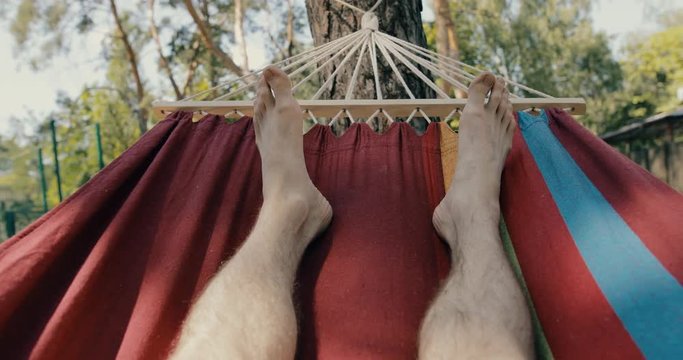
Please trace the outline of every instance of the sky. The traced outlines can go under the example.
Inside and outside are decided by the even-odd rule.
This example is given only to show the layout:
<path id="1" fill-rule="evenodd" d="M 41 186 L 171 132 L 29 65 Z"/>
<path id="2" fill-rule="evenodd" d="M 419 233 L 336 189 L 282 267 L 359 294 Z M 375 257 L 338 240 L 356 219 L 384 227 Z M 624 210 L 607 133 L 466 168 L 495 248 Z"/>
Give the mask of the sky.
<path id="1" fill-rule="evenodd" d="M 60 91 L 72 96 L 77 95 L 85 84 L 92 84 L 103 80 L 105 70 L 98 60 L 105 32 L 94 32 L 86 37 L 81 37 L 75 42 L 72 50 L 69 54 L 55 58 L 48 68 L 38 71 L 34 71 L 17 57 L 13 48 L 14 41 L 9 32 L 7 21 L 0 21 L 0 105 L 2 109 L 0 116 L 0 135 L 26 127 L 22 130 L 30 132 L 31 124 L 21 124 L 12 118 L 25 118 L 27 112 L 40 119 L 56 108 L 55 99 Z M 619 47 L 630 33 L 646 33 L 656 31 L 656 18 L 647 15 L 653 6 L 664 8 L 676 8 L 683 7 L 683 0 L 598 0 L 594 2 L 593 14 L 594 28 L 610 35 L 614 41 L 613 48 L 617 57 Z M 155 78 L 155 85 L 161 85 L 162 78 L 148 75 L 158 71 L 154 63 L 156 54 L 152 50 L 142 55 L 143 71 L 150 78 Z M 263 65 L 264 52 L 260 46 L 252 46 L 249 50 L 251 68 L 257 68 Z M 423 0 L 425 10 L 422 15 L 425 21 L 433 20 L 434 15 L 429 6 L 430 0 Z"/>

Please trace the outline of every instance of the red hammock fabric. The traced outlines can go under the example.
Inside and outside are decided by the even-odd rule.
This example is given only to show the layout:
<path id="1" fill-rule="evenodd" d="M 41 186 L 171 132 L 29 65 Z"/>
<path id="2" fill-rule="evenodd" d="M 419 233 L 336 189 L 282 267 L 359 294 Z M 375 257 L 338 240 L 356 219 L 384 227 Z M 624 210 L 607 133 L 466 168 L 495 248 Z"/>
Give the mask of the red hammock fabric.
<path id="1" fill-rule="evenodd" d="M 566 113 L 553 109 L 537 117 L 519 112 L 519 128 L 504 170 L 501 203 L 508 230 L 536 311 L 553 354 L 557 359 L 665 359 L 682 358 L 683 318 L 683 196 L 663 183 L 582 127 Z"/>
<path id="2" fill-rule="evenodd" d="M 168 354 L 189 306 L 223 261 L 227 260 L 248 234 L 256 218 L 261 201 L 260 161 L 249 118 L 230 125 L 213 115 L 193 124 L 190 113 L 176 113 L 156 126 L 138 142 L 66 201 L 0 247 L 0 359 L 31 358 L 49 359 L 163 358 Z M 355 125 L 338 140 L 327 127 L 317 126 L 305 135 L 306 161 L 312 179 L 336 211 L 330 229 L 307 250 L 300 268 L 296 300 L 300 310 L 299 358 L 415 358 L 419 323 L 449 266 L 448 252 L 433 230 L 430 214 L 444 193 L 438 125 L 432 125 L 422 137 L 406 124 L 395 124 L 381 137 L 363 125 Z"/>
<path id="3" fill-rule="evenodd" d="M 32 358 L 51 359 L 163 358 L 168 354 L 189 306 L 222 262 L 229 258 L 251 230 L 261 202 L 260 163 L 249 118 L 227 126 L 220 117 L 208 116 L 194 124 L 189 113 L 174 113 L 151 130 L 141 140 L 67 200 L 0 247 L 0 359 Z M 519 112 L 519 127 L 503 175 L 501 204 L 509 234 L 537 314 L 553 356 L 559 359 L 681 358 L 683 304 L 683 197 L 586 131 L 562 111 L 551 110 L 537 117 Z M 306 161 L 311 178 L 331 203 L 335 213 L 330 229 L 311 244 L 300 265 L 296 301 L 300 311 L 299 358 L 414 359 L 420 322 L 450 264 L 447 249 L 435 234 L 431 222 L 433 209 L 444 194 L 444 174 L 454 159 L 454 135 L 434 124 L 420 137 L 408 125 L 396 123 L 383 135 L 377 135 L 364 125 L 354 125 L 338 140 L 327 127 L 317 126 L 305 135 Z"/>

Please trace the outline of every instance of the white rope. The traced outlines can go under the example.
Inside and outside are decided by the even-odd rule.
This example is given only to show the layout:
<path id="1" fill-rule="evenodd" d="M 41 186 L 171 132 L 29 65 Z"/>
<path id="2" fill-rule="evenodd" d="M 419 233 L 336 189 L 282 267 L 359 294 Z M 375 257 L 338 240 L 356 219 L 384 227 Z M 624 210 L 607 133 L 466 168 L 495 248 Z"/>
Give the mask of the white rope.
<path id="1" fill-rule="evenodd" d="M 423 66 L 435 74 L 456 87 L 465 91 L 468 91 L 468 86 L 457 80 L 448 75 L 448 73 L 444 72 L 432 63 L 421 58 L 413 54 L 406 50 L 396 46 L 393 50 L 399 52 L 413 60 L 415 62 Z"/>
<path id="2" fill-rule="evenodd" d="M 335 123 L 342 113 L 344 113 L 344 109 L 342 109 L 337 112 L 337 113 L 331 120 L 328 125 L 332 126 Z"/>
<path id="3" fill-rule="evenodd" d="M 422 109 L 418 107 L 418 111 L 423 117 L 427 122 L 429 124 L 431 123 L 431 119 L 429 117 Z"/>
<path id="4" fill-rule="evenodd" d="M 369 36 L 369 31 L 365 36 L 362 41 L 357 43 L 348 53 L 340 63 L 339 63 L 334 71 L 317 91 L 312 98 L 312 100 L 318 99 L 323 92 L 331 83 L 337 74 L 351 57 L 351 56 L 357 52 L 360 47 L 364 45 L 367 40 Z"/>
<path id="5" fill-rule="evenodd" d="M 408 51 L 393 44 L 388 42 L 387 44 L 390 50 L 394 51 L 396 53 L 400 53 L 408 57 L 415 62 L 423 66 L 446 81 L 458 88 L 467 92 L 468 86 L 455 79 L 451 77 L 436 66 L 432 63 L 424 59 L 419 57 Z M 447 95 L 447 97 L 451 97 Z"/>
<path id="6" fill-rule="evenodd" d="M 284 71 L 299 63 L 304 59 L 311 58 L 310 53 L 323 51 L 343 40 L 346 37 L 342 37 L 330 42 L 295 55 L 272 64 L 274 66 L 279 66 L 287 62 L 303 57 L 303 59 L 285 66 L 281 69 Z M 239 82 L 247 77 L 254 76 L 264 71 L 269 66 L 265 66 L 251 73 L 232 80 L 226 81 L 208 89 L 202 91 L 180 100 L 181 101 L 188 101 L 212 92 L 220 88 L 226 87 Z M 242 85 L 242 89 L 248 87 L 247 85 Z M 346 36 L 352 35 L 350 34 Z"/>
<path id="7" fill-rule="evenodd" d="M 317 124 L 319 123 L 317 119 L 309 109 L 307 109 L 303 111 L 307 113 L 308 113 L 309 117 L 313 122 Z"/>
<path id="8" fill-rule="evenodd" d="M 357 32 L 345 36 L 341 39 L 345 40 L 340 42 L 333 47 L 328 49 L 323 53 L 318 54 L 312 57 L 312 59 L 306 62 L 306 63 L 290 74 L 290 76 L 294 76 L 300 74 L 304 70 L 312 65 L 315 65 L 323 58 L 332 54 L 336 54 L 349 46 L 349 44 L 353 44 L 362 34 Z"/>
<path id="9" fill-rule="evenodd" d="M 440 58 L 445 61 L 458 65 L 464 68 L 467 68 L 478 73 L 484 72 L 482 70 L 452 58 L 427 50 L 409 42 L 402 39 L 395 37 L 391 37 L 395 40 L 401 43 L 406 46 L 419 49 L 423 51 L 426 51 Z"/>
<path id="10" fill-rule="evenodd" d="M 337 122 L 337 121 L 343 113 L 344 114 L 350 119 L 351 124 L 355 123 L 355 121 L 353 117 L 349 111 L 345 108 L 343 108 L 335 115 L 329 123 L 328 125 L 332 126 L 333 124 Z"/>
<path id="11" fill-rule="evenodd" d="M 432 52 L 401 39 L 389 35 L 383 34 L 392 41 L 400 44 L 422 53 L 434 59 L 434 56 L 452 66 L 451 69 L 465 76 L 469 76 L 473 79 L 475 77 L 454 65 L 456 65 L 473 70 L 478 74 L 484 71 L 467 64 L 440 54 Z M 553 98 L 552 96 L 518 83 L 508 78 L 504 78 L 507 83 L 518 87 L 531 93 L 548 98 Z"/>
<path id="12" fill-rule="evenodd" d="M 446 65 L 448 67 L 462 78 L 471 80 L 475 78 L 475 76 L 463 70 L 459 67 L 455 65 L 450 63 L 450 58 L 428 50 L 410 43 L 398 38 L 385 34 L 386 38 L 391 41 L 402 47 L 410 49 L 428 58 L 436 63 L 440 63 L 439 60 L 442 60 L 442 64 Z M 476 69 L 478 75 L 483 71 Z"/>
<path id="13" fill-rule="evenodd" d="M 350 120 L 352 124 L 356 122 L 355 121 L 352 115 L 348 110 L 348 109 L 344 108 L 346 109 L 343 109 Z"/>
<path id="14" fill-rule="evenodd" d="M 458 81 L 454 79 L 443 79 L 458 87 L 466 92 L 468 91 L 469 85 L 475 76 L 461 69 L 458 65 L 451 63 L 454 60 L 450 58 L 428 50 L 415 45 L 398 38 L 384 34 L 388 39 L 396 44 L 401 49 L 406 50 L 406 48 L 426 57 L 437 64 L 448 68 L 453 72 L 446 72 L 448 73 L 462 79 L 466 80 L 461 86 L 457 86 Z M 478 74 L 482 72 L 482 70 L 472 67 L 468 65 L 468 67 L 474 70 Z M 549 97 L 548 95 L 540 93 L 538 94 L 545 97 Z M 511 94 L 512 97 L 518 98 L 517 94 Z"/>
<path id="15" fill-rule="evenodd" d="M 380 113 L 381 109 L 378 109 L 370 115 L 366 120 L 366 123 L 368 123 Z"/>
<path id="16" fill-rule="evenodd" d="M 378 0 L 368 11 L 368 12 L 372 12 L 379 6 L 382 1 L 383 0 Z"/>
<path id="17" fill-rule="evenodd" d="M 228 98 L 245 91 L 245 90 L 258 84 L 256 80 L 241 86 L 234 90 L 218 97 L 212 100 L 220 100 Z M 200 95 L 208 93 L 218 88 L 229 86 L 238 82 L 236 81 L 229 82 L 231 83 L 216 86 L 210 89 L 202 91 L 202 92 L 191 97 L 187 98 L 181 101 L 186 101 L 196 97 Z M 280 70 L 286 71 L 302 62 L 307 60 L 311 57 L 315 56 L 315 54 L 308 54 L 308 55 L 295 62 L 285 66 Z M 253 76 L 260 73 L 267 68 L 265 67 L 260 69 L 252 74 Z M 290 61 L 288 60 L 284 60 L 273 65 L 277 65 L 276 66 L 284 61 Z M 327 48 L 327 46 L 321 48 L 317 50 L 322 50 L 323 48 Z"/>
<path id="18" fill-rule="evenodd" d="M 317 66 L 318 61 L 326 56 L 330 54 L 326 54 L 317 58 L 313 61 L 307 64 L 306 67 L 312 65 L 314 66 L 313 71 L 292 87 L 292 91 L 294 91 L 301 85 L 315 75 L 326 66 L 331 63 L 342 54 L 347 50 L 354 45 L 355 39 L 357 36 L 348 41 L 341 50 L 335 52 L 333 56 L 326 61 L 320 66 Z M 304 67 L 298 69 L 298 70 L 291 74 L 291 76 L 297 75 L 299 72 L 303 71 Z M 362 35 L 361 33 L 357 35 Z"/>
<path id="19" fill-rule="evenodd" d="M 455 114 L 460 112 L 460 110 L 459 108 L 455 108 L 445 117 L 443 121 L 446 122 L 453 118 Z"/>
<path id="20" fill-rule="evenodd" d="M 410 123 L 411 120 L 413 120 L 413 118 L 417 112 L 417 108 L 415 109 L 413 109 L 409 116 L 405 121 L 406 123 Z"/>
<path id="21" fill-rule="evenodd" d="M 407 85 L 391 57 L 388 53 L 383 43 L 385 41 L 379 33 L 376 39 L 378 40 L 377 42 L 378 48 L 382 54 L 387 60 L 392 70 L 400 82 L 411 99 L 415 99 L 415 97 L 410 89 Z"/>
<path id="22" fill-rule="evenodd" d="M 378 63 L 380 56 L 384 58 L 395 76 L 406 92 L 410 99 L 416 99 L 397 65 L 402 64 L 433 90 L 441 98 L 451 99 L 422 69 L 455 87 L 467 92 L 469 84 L 482 70 L 460 61 L 418 46 L 407 41 L 381 32 L 375 30 L 363 29 L 274 63 L 273 66 L 281 66 L 290 79 L 309 69 L 312 70 L 292 87 L 293 91 L 339 58 L 344 56 L 334 70 L 313 95 L 312 100 L 318 99 L 331 85 L 342 68 L 356 56 L 357 58 L 352 75 L 345 92 L 345 99 L 350 100 L 354 98 L 362 62 L 366 52 L 370 58 L 374 77 L 376 100 L 383 100 Z M 213 100 L 228 99 L 238 94 L 245 93 L 258 84 L 257 75 L 263 72 L 266 66 L 253 72 L 222 83 L 180 100 L 187 101 L 202 97 L 224 88 L 229 89 L 236 85 L 237 87 L 223 95 L 217 97 Z M 551 98 L 552 96 L 518 83 L 507 78 L 503 78 L 511 85 L 519 89 L 542 97 Z M 378 0 L 367 12 L 343 0 L 335 0 L 337 3 L 364 14 L 373 13 L 384 0 Z M 430 121 L 422 109 L 418 108 L 408 118 L 408 123 L 418 113 Z M 369 119 L 380 113 L 385 114 L 393 123 L 393 118 L 381 107 Z M 354 121 L 349 110 L 343 109 L 337 116 L 345 113 Z M 450 119 L 459 109 L 455 108 L 445 119 Z M 318 123 L 313 114 L 307 110 L 311 118 Z M 519 98 L 515 93 L 509 96 Z M 243 115 L 235 110 L 236 114 Z"/>
<path id="23" fill-rule="evenodd" d="M 353 99 L 353 94 L 355 90 L 356 86 L 356 80 L 360 69 L 361 61 L 369 44 L 369 41 L 364 42 L 357 60 L 357 62 L 351 78 L 351 80 L 347 88 L 345 98 L 347 100 Z"/>
<path id="24" fill-rule="evenodd" d="M 372 66 L 374 74 L 376 93 L 376 100 L 383 100 L 383 98 L 379 81 L 379 75 L 376 56 L 375 46 L 375 32 L 371 32 L 371 39 L 370 52 L 369 52 L 371 59 Z"/>
<path id="25" fill-rule="evenodd" d="M 386 116 L 390 123 L 393 123 L 394 121 L 393 117 L 387 112 L 382 108 L 380 108 L 380 112 L 384 114 Z"/>
<path id="26" fill-rule="evenodd" d="M 445 98 L 451 98 L 430 79 L 426 76 L 418 69 L 414 66 L 404 57 L 399 53 L 397 52 L 393 55 L 406 66 L 416 75 L 424 82 L 436 92 L 440 97 Z"/>
<path id="27" fill-rule="evenodd" d="M 367 12 L 357 7 L 342 0 L 334 0 L 341 4 L 359 12 L 363 13 Z"/>
<path id="28" fill-rule="evenodd" d="M 321 59 L 331 54 L 336 53 L 342 47 L 352 43 L 360 34 L 354 33 L 333 41 L 334 45 L 318 53 L 310 55 L 282 68 L 283 71 L 287 71 L 292 67 L 306 61 L 306 62 L 294 71 L 287 75 L 291 78 L 299 74 L 312 65 L 314 65 Z M 255 82 L 242 86 L 227 94 L 215 98 L 214 100 L 221 100 L 229 98 L 239 93 L 243 92 L 248 88 L 255 86 L 258 82 Z M 310 78 L 311 77 L 307 77 L 306 80 Z M 338 42 L 337 40 L 343 40 Z"/>
<path id="29" fill-rule="evenodd" d="M 320 59 L 336 51 L 345 44 L 353 41 L 358 34 L 354 33 L 335 40 L 325 45 L 319 47 L 305 56 L 294 62 L 287 65 L 282 68 L 282 71 L 286 72 L 292 68 L 302 63 L 304 64 L 293 72 L 287 75 L 290 78 L 296 75 Z M 213 100 L 223 100 L 245 91 L 245 90 L 258 84 L 255 80 L 254 82 L 241 86 L 234 90 L 224 95 L 221 95 Z M 258 71 L 262 72 L 265 68 Z"/>
<path id="30" fill-rule="evenodd" d="M 341 4 L 357 11 L 363 13 L 369 12 L 373 12 L 383 0 L 378 0 L 370 9 L 366 11 L 359 8 L 345 1 L 341 0 L 334 0 Z"/>
<path id="31" fill-rule="evenodd" d="M 482 70 L 462 62 L 437 53 L 432 52 L 424 49 L 406 41 L 398 38 L 386 35 L 393 40 L 413 49 L 424 53 L 436 55 L 440 59 L 450 65 L 453 70 L 461 73 L 466 76 L 469 75 L 472 79 L 475 77 L 461 69 L 456 66 L 455 67 L 452 65 L 457 65 L 461 67 L 470 69 L 474 71 L 478 74 L 482 72 Z M 508 83 L 530 92 L 539 96 L 549 98 L 553 98 L 552 96 L 518 83 L 510 79 L 504 77 L 503 79 Z"/>
<path id="32" fill-rule="evenodd" d="M 539 96 L 549 98 L 553 98 L 553 96 L 549 95 L 537 90 L 530 88 L 526 86 L 513 81 L 506 78 L 505 80 L 510 84 L 534 94 L 539 95 Z"/>

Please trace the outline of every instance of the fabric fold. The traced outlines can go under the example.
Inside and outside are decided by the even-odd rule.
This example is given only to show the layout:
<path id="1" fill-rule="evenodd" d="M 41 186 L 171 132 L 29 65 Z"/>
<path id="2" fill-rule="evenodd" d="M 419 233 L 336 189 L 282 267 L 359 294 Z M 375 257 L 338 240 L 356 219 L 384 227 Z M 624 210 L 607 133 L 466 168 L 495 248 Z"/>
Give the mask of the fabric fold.
<path id="1" fill-rule="evenodd" d="M 134 359 L 166 358 L 190 305 L 222 263 L 228 260 L 250 232 L 262 201 L 260 160 L 249 117 L 228 125 L 221 117 L 209 115 L 194 123 L 190 112 L 171 115 L 66 201 L 0 248 L 0 358 L 111 358 Z M 447 254 L 431 225 L 431 212 L 443 194 L 438 127 L 432 126 L 424 136 L 419 136 L 406 124 L 393 124 L 384 135 L 375 134 L 366 124 L 355 124 L 339 139 L 327 127 L 315 126 L 304 138 L 306 163 L 313 182 L 330 201 L 336 211 L 330 228 L 305 253 L 298 277 L 296 300 L 300 315 L 299 358 L 325 358 L 349 356 L 356 358 L 414 358 L 420 321 L 448 265 Z"/>
<path id="2" fill-rule="evenodd" d="M 0 246 L 0 358 L 33 358 L 164 359 L 170 352 L 189 307 L 221 265 L 234 254 L 250 232 L 262 204 L 260 160 L 250 117 L 229 124 L 220 116 L 208 115 L 194 123 L 191 113 L 176 112 L 166 118 L 63 203 Z M 622 359 L 676 355 L 679 328 L 670 329 L 681 316 L 678 298 L 683 271 L 683 226 L 683 197 L 589 133 L 562 111 L 550 110 L 540 118 L 522 115 L 502 177 L 501 206 L 512 247 L 552 354 L 558 358 Z M 306 250 L 298 272 L 294 298 L 299 316 L 298 358 L 415 359 L 420 322 L 450 267 L 448 246 L 436 235 L 430 218 L 451 180 L 457 154 L 457 137 L 442 124 L 432 123 L 421 137 L 406 123 L 392 123 L 384 134 L 375 134 L 368 125 L 355 123 L 339 138 L 327 126 L 315 125 L 304 137 L 304 153 L 309 176 L 335 209 L 331 225 Z M 629 304 L 647 308 L 647 318 L 629 311 Z M 625 281 L 622 272 L 630 272 L 633 282 Z"/>

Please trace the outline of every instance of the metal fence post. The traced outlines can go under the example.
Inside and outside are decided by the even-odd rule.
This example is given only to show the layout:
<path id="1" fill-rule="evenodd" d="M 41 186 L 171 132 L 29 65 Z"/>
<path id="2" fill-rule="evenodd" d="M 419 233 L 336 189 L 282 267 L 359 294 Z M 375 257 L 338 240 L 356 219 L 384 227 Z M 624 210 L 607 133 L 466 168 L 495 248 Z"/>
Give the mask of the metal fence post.
<path id="1" fill-rule="evenodd" d="M 57 144 L 56 131 L 55 120 L 51 120 L 50 123 L 52 142 L 52 148 L 54 157 L 55 165 L 55 172 L 57 184 L 58 196 L 60 202 L 62 201 L 63 197 L 61 182 L 61 176 L 58 155 L 58 149 Z"/>
<path id="2" fill-rule="evenodd" d="M 104 164 L 102 147 L 101 132 L 100 124 L 96 122 L 95 126 L 96 134 L 97 147 L 98 157 L 98 162 L 99 168 L 100 170 L 104 168 L 105 164 Z"/>
<path id="3" fill-rule="evenodd" d="M 5 214 L 5 224 L 7 236 L 8 238 L 13 236 L 16 232 L 16 220 L 15 213 L 12 211 L 6 211 Z"/>
<path id="4" fill-rule="evenodd" d="M 42 194 L 42 198 L 43 212 L 48 212 L 47 193 L 47 184 L 45 175 L 44 170 L 44 165 L 42 153 L 42 148 L 38 148 L 38 167 Z"/>

